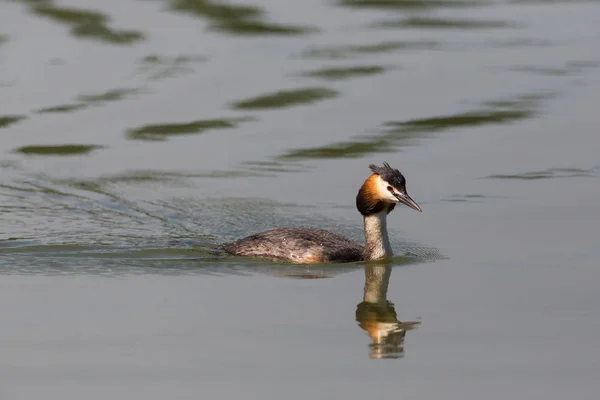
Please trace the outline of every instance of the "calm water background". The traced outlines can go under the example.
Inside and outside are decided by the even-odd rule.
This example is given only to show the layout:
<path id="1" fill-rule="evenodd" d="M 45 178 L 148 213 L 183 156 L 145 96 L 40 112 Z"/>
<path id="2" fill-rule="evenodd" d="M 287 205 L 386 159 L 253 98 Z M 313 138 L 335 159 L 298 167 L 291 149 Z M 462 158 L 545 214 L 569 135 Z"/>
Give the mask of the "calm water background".
<path id="1" fill-rule="evenodd" d="M 600 93 L 600 3 L 594 1 L 238 0 L 229 2 L 190 0 L 88 0 L 46 1 L 0 1 L 0 394 L 2 399 L 57 398 L 270 398 L 547 399 L 595 399 L 600 388 L 600 279 L 598 246 L 600 231 L 600 143 L 598 132 Z M 423 206 L 423 214 L 397 208 L 388 221 L 397 258 L 389 266 L 291 266 L 225 257 L 214 250 L 217 244 L 272 226 L 307 225 L 332 229 L 360 240 L 362 226 L 353 198 L 368 173 L 367 164 L 387 161 L 407 175 L 409 194 Z M 393 328 L 386 346 L 374 346 L 367 332 L 386 331 Z"/>

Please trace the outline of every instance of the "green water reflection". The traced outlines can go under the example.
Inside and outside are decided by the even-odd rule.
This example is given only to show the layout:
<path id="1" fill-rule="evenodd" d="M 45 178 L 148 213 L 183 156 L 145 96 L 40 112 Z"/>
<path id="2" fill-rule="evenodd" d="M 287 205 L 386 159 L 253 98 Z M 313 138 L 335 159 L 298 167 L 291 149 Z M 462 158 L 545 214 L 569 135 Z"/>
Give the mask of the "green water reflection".
<path id="1" fill-rule="evenodd" d="M 531 47 L 547 47 L 555 44 L 551 41 L 546 39 L 526 38 L 519 38 L 515 39 L 511 39 L 501 40 L 497 39 L 495 40 L 491 40 L 486 42 L 489 47 L 496 48 L 508 48 Z"/>
<path id="2" fill-rule="evenodd" d="M 92 145 L 79 145 L 72 144 L 68 145 L 38 145 L 24 146 L 17 149 L 16 152 L 29 155 L 42 155 L 63 156 L 87 154 L 93 150 L 102 148 L 102 146 Z"/>
<path id="3" fill-rule="evenodd" d="M 504 28 L 514 28 L 520 26 L 514 22 L 498 20 L 455 19 L 453 18 L 415 17 L 410 17 L 397 20 L 386 20 L 375 23 L 373 26 L 385 28 L 414 28 L 437 29 L 481 29 Z"/>
<path id="4" fill-rule="evenodd" d="M 74 104 L 65 104 L 61 105 L 42 108 L 35 111 L 35 112 L 44 114 L 45 113 L 66 113 L 75 111 L 86 108 L 87 106 L 86 104 L 76 103 Z"/>
<path id="5" fill-rule="evenodd" d="M 598 168 L 585 169 L 575 168 L 550 168 L 545 170 L 526 172 L 514 174 L 505 174 L 489 175 L 488 178 L 497 179 L 531 180 L 558 178 L 585 177 L 598 177 Z"/>
<path id="6" fill-rule="evenodd" d="M 340 0 L 336 3 L 342 6 L 357 8 L 370 8 L 392 10 L 396 10 L 427 9 L 447 7 L 471 7 L 484 4 L 486 2 L 470 0 Z"/>
<path id="7" fill-rule="evenodd" d="M 37 113 L 43 114 L 54 113 L 68 113 L 84 109 L 91 105 L 122 100 L 130 96 L 140 93 L 141 89 L 131 88 L 120 88 L 116 89 L 113 89 L 96 94 L 82 94 L 77 97 L 78 103 L 62 104 L 41 108 L 34 111 Z"/>
<path id="8" fill-rule="evenodd" d="M 233 103 L 233 108 L 240 109 L 269 109 L 289 107 L 299 105 L 308 104 L 327 99 L 333 98 L 338 96 L 338 92 L 330 89 L 318 87 L 312 87 L 310 88 L 278 91 L 239 101 Z"/>
<path id="9" fill-rule="evenodd" d="M 155 54 L 151 54 L 142 58 L 139 63 L 141 65 L 136 73 L 145 74 L 148 80 L 160 80 L 174 77 L 193 72 L 194 70 L 192 66 L 199 63 L 207 62 L 209 58 L 202 55 L 188 55 L 168 56 Z"/>
<path id="10" fill-rule="evenodd" d="M 139 93 L 140 91 L 139 89 L 123 88 L 118 89 L 114 89 L 103 92 L 98 94 L 94 94 L 80 95 L 78 100 L 88 103 L 99 103 L 111 101 L 116 101 L 124 99 L 127 96 Z"/>
<path id="11" fill-rule="evenodd" d="M 596 68 L 600 65 L 598 62 L 587 60 L 575 60 L 567 62 L 561 67 L 551 67 L 532 65 L 518 65 L 507 68 L 512 71 L 523 73 L 529 73 L 537 75 L 558 76 L 577 75 L 589 69 Z"/>
<path id="12" fill-rule="evenodd" d="M 165 140 L 170 136 L 202 133 L 211 130 L 236 128 L 240 123 L 253 120 L 254 119 L 246 116 L 241 118 L 231 118 L 215 119 L 199 120 L 183 123 L 173 123 L 146 125 L 141 127 L 129 130 L 127 134 L 127 138 L 141 140 Z"/>
<path id="13" fill-rule="evenodd" d="M 382 66 L 372 65 L 374 66 L 361 66 L 339 67 L 323 68 L 303 73 L 303 75 L 306 76 L 319 78 L 327 80 L 342 80 L 356 77 L 376 75 L 385 72 L 387 68 Z"/>
<path id="14" fill-rule="evenodd" d="M 423 40 L 421 41 L 387 41 L 366 45 L 349 45 L 327 46 L 312 46 L 302 52 L 300 56 L 304 58 L 329 59 L 344 59 L 365 54 L 371 54 L 386 53 L 401 50 L 422 50 L 435 49 L 439 47 L 439 41 Z"/>
<path id="15" fill-rule="evenodd" d="M 63 7 L 54 5 L 52 1 L 46 0 L 15 0 L 29 5 L 30 11 L 36 15 L 48 18 L 56 22 L 70 26 L 70 32 L 77 37 L 93 39 L 112 44 L 128 44 L 142 40 L 146 37 L 142 32 L 134 30 L 116 30 L 108 27 L 109 17 L 103 13 L 71 7 Z"/>
<path id="16" fill-rule="evenodd" d="M 174 11 L 188 13 L 195 16 L 205 18 L 210 21 L 210 29 L 219 31 L 225 33 L 239 35 L 298 35 L 317 31 L 315 27 L 287 25 L 269 22 L 264 19 L 264 12 L 261 8 L 254 6 L 232 4 L 206 0 L 168 0 L 169 8 Z"/>
<path id="17" fill-rule="evenodd" d="M 324 158 L 349 158 L 360 157 L 373 153 L 396 151 L 399 146 L 412 144 L 415 139 L 423 138 L 426 134 L 461 128 L 510 123 L 530 118 L 536 115 L 540 101 L 548 96 L 536 94 L 522 96 L 506 100 L 486 102 L 480 109 L 449 115 L 403 121 L 389 121 L 384 123 L 380 133 L 352 141 L 345 141 L 322 146 L 291 150 L 279 156 L 280 160 L 294 160 Z"/>
<path id="18" fill-rule="evenodd" d="M 8 127 L 8 126 L 16 123 L 24 119 L 26 119 L 26 116 L 22 115 L 3 115 L 5 116 L 0 116 L 0 128 Z"/>

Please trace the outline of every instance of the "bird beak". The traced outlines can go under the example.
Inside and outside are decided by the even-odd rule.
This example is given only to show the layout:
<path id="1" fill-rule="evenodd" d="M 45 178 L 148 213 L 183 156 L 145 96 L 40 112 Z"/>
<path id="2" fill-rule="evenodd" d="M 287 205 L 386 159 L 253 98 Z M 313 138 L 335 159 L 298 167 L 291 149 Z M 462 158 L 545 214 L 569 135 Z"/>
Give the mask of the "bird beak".
<path id="1" fill-rule="evenodd" d="M 406 193 L 394 193 L 394 195 L 398 200 L 401 203 L 417 211 L 422 212 L 422 210 L 418 204 Z"/>

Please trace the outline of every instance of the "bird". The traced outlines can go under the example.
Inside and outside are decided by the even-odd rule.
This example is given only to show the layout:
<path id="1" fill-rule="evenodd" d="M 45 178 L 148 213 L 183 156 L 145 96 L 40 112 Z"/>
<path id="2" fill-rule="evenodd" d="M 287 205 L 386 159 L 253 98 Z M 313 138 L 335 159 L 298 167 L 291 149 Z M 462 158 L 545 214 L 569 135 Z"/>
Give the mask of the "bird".
<path id="1" fill-rule="evenodd" d="M 222 250 L 231 255 L 267 259 L 275 261 L 285 261 L 297 264 L 340 263 L 379 260 L 393 257 L 393 253 L 387 231 L 387 215 L 394 210 L 396 204 L 400 203 L 422 213 L 421 208 L 409 195 L 406 189 L 406 179 L 399 170 L 391 167 L 386 161 L 382 166 L 368 165 L 372 173 L 361 186 L 356 197 L 356 207 L 364 219 L 365 244 L 353 241 L 339 234 L 322 229 L 306 227 L 281 227 L 254 234 L 221 246 Z"/>

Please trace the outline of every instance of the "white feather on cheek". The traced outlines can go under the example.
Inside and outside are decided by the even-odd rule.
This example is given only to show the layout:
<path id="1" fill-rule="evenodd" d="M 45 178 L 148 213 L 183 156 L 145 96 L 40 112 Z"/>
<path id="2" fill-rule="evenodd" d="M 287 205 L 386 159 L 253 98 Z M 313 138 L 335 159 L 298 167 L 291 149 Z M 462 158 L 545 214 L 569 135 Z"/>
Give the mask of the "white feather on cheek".
<path id="1" fill-rule="evenodd" d="M 378 175 L 375 175 L 375 186 L 377 194 L 380 200 L 382 200 L 394 203 L 398 202 L 397 198 L 395 197 L 393 193 L 398 193 L 398 190 L 392 186 Z M 387 188 L 392 187 L 392 192 Z"/>

